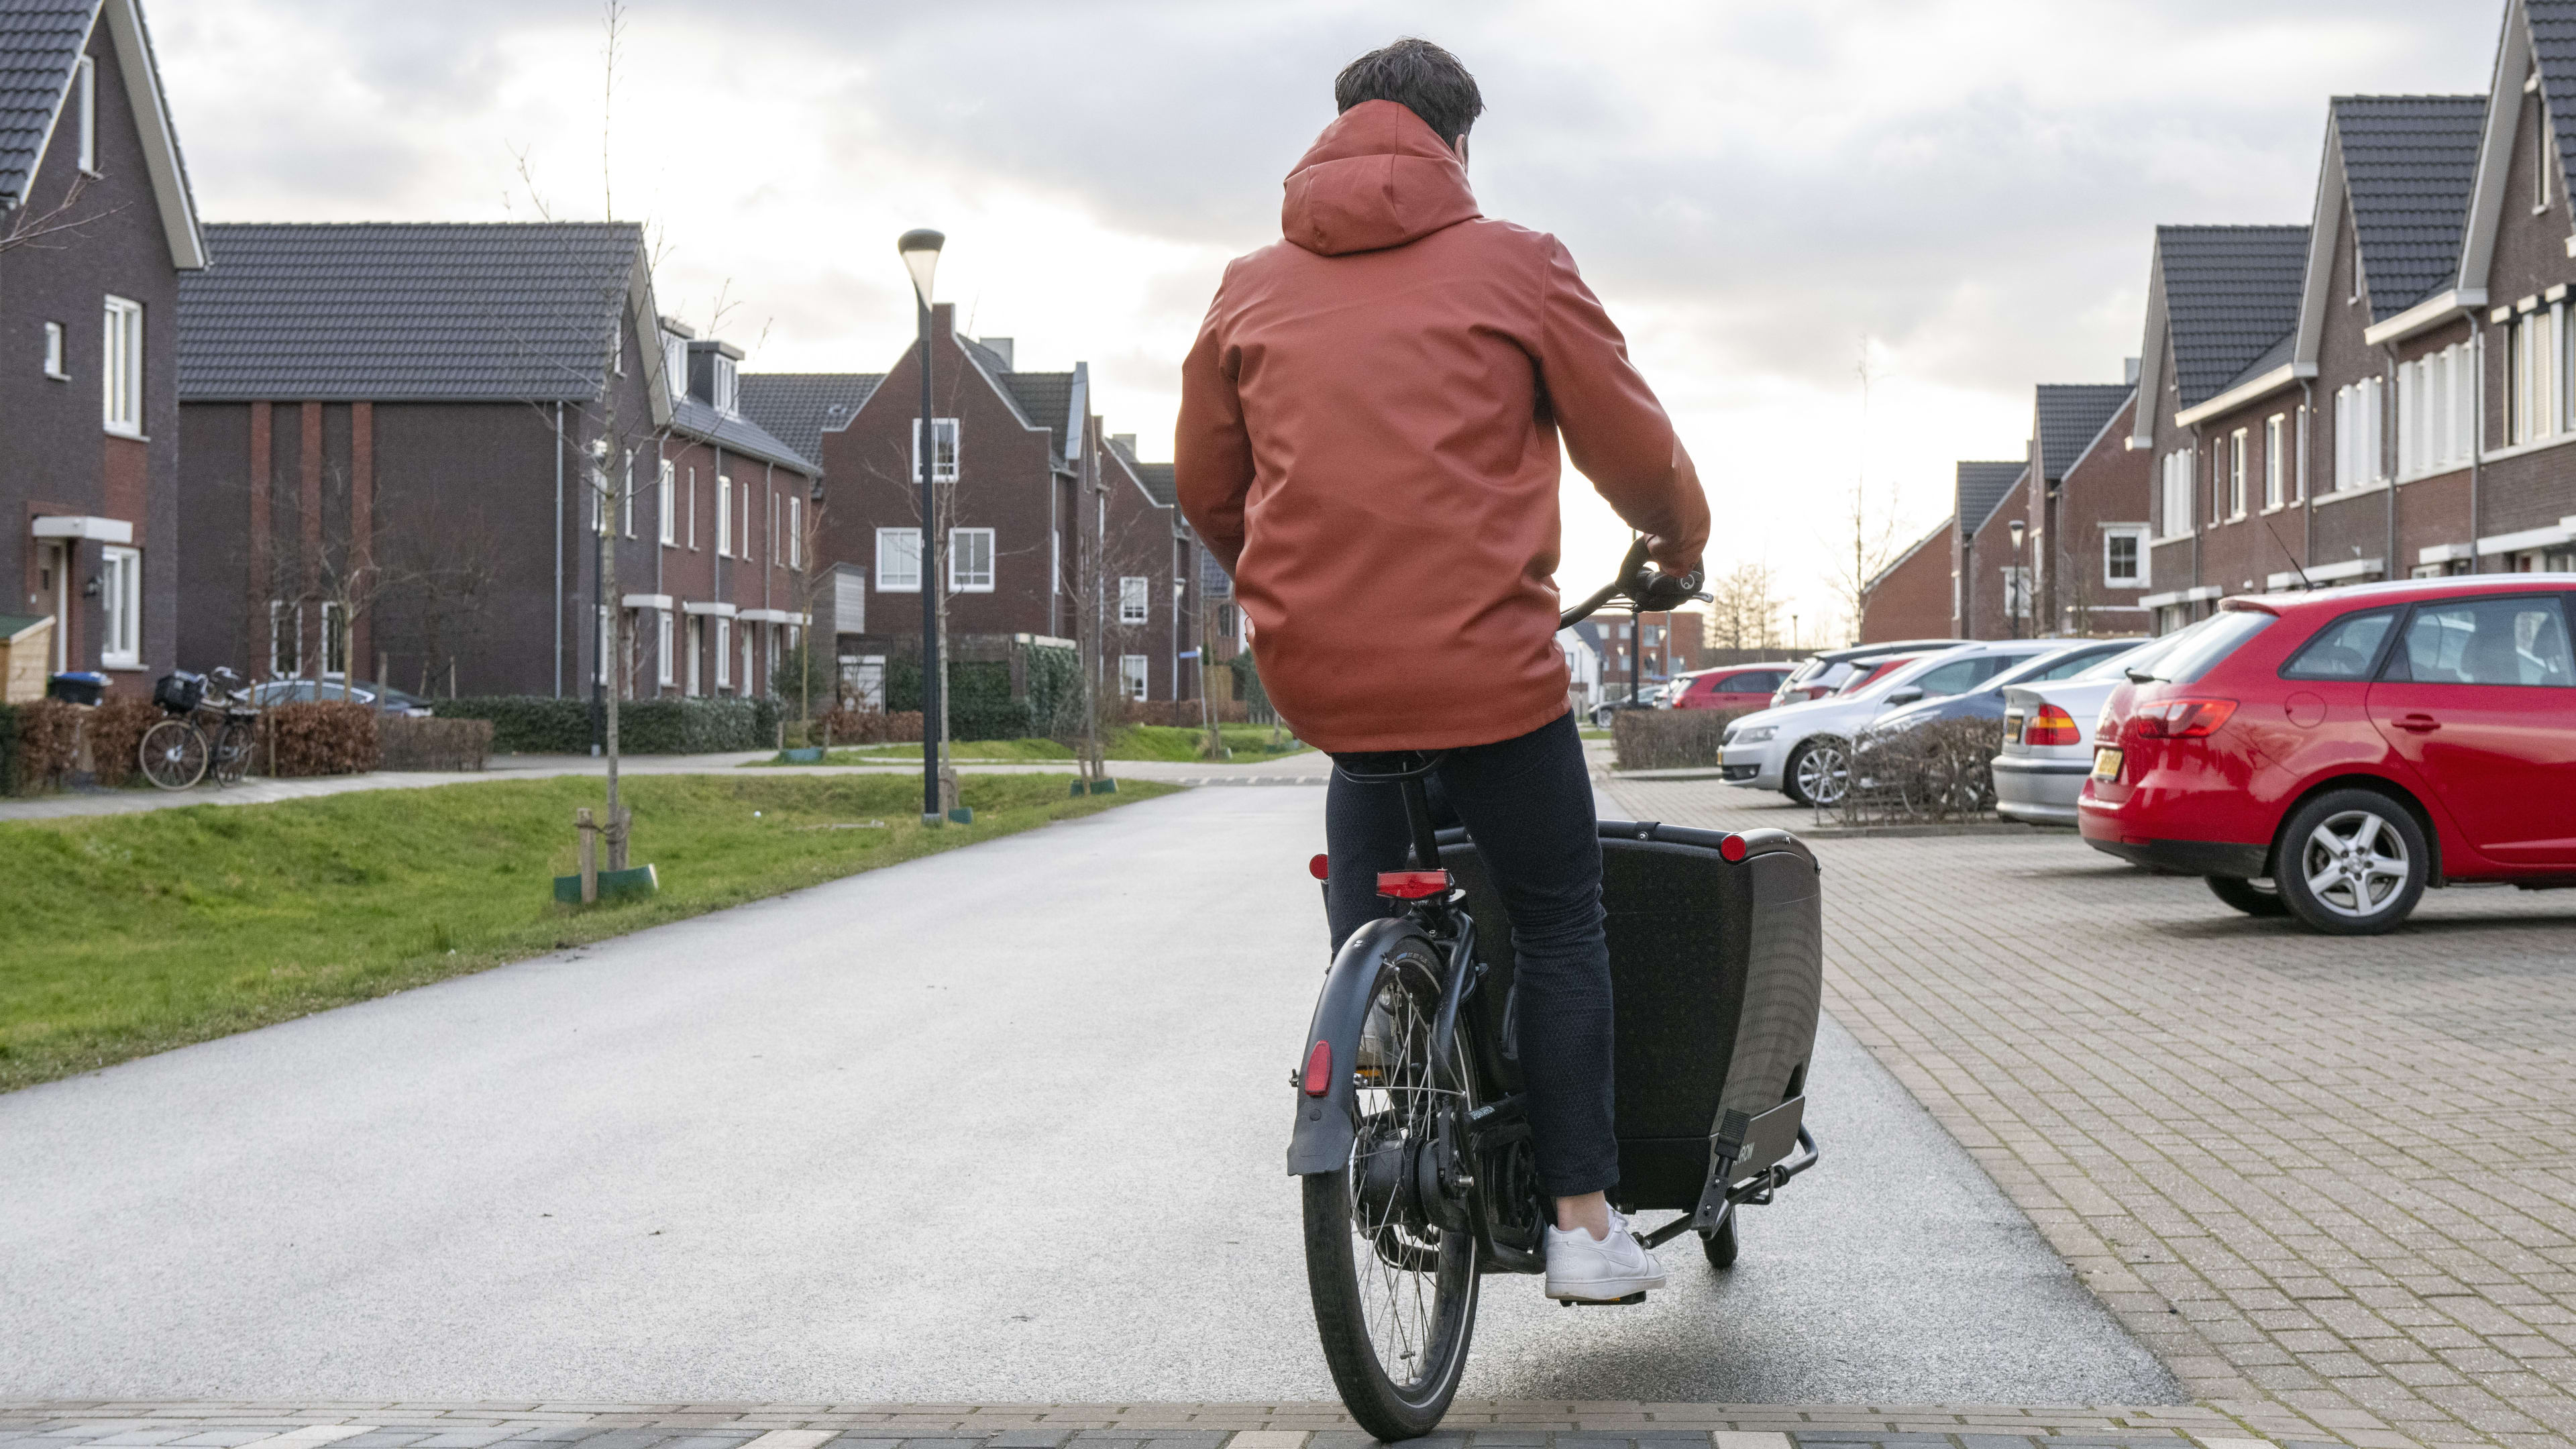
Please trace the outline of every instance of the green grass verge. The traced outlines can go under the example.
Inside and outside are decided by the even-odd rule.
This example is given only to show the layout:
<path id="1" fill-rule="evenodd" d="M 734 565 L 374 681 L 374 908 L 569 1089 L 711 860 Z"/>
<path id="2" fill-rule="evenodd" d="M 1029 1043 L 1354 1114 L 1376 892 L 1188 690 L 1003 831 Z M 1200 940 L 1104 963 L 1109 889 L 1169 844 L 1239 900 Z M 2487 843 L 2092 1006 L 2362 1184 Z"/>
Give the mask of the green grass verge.
<path id="1" fill-rule="evenodd" d="M 1158 726 L 1129 726 L 1113 731 L 1104 745 L 1104 753 L 1110 761 L 1153 761 L 1184 763 L 1200 761 L 1205 734 L 1199 729 Z M 1046 738 L 996 741 L 952 742 L 949 757 L 962 763 L 1071 761 L 1075 755 L 1071 747 Z M 1273 731 L 1267 726 L 1230 724 L 1219 727 L 1235 761 L 1274 759 L 1304 751 L 1309 747 L 1282 731 L 1278 748 L 1271 748 Z M 841 765 L 921 759 L 919 745 L 903 744 L 832 750 L 824 763 Z M 778 765 L 777 760 L 747 762 L 753 768 Z"/>
<path id="2" fill-rule="evenodd" d="M 602 799 L 597 777 L 370 791 L 253 806 L 197 806 L 114 816 L 0 824 L 0 1091 L 28 1085 L 643 928 L 1168 792 L 1149 782 L 1123 782 L 1117 795 L 1068 797 L 1066 776 L 973 776 L 960 783 L 975 824 L 923 827 L 916 783 L 900 776 L 749 777 L 729 774 L 628 777 L 622 791 L 635 820 L 631 860 L 658 866 L 659 895 L 585 910 L 554 905 L 551 878 L 577 869 L 573 810 Z"/>

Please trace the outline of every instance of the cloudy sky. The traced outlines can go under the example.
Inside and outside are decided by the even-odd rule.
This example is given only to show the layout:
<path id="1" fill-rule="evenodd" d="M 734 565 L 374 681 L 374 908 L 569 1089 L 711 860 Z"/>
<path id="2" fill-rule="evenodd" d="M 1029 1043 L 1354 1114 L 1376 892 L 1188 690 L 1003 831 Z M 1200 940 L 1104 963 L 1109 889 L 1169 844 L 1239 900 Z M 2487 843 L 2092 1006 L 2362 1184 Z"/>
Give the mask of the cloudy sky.
<path id="1" fill-rule="evenodd" d="M 2502 0 L 1810 0 L 1752 3 L 1016 0 L 634 0 L 606 128 L 597 0 L 160 0 L 150 14 L 202 211 L 210 220 L 515 219 L 617 215 L 657 229 L 663 306 L 746 345 L 753 369 L 882 371 L 913 325 L 893 238 L 908 226 L 937 225 L 951 238 L 938 286 L 978 333 L 1012 336 L 1027 368 L 1091 363 L 1100 410 L 1152 458 L 1169 457 L 1177 370 L 1224 259 L 1276 238 L 1280 177 L 1331 115 L 1330 76 L 1346 59 L 1403 32 L 1439 39 L 1476 70 L 1490 109 L 1475 134 L 1473 178 L 1486 212 L 1561 235 L 1612 309 L 1699 461 L 1719 517 L 1711 564 L 1766 560 L 1790 581 L 1808 640 L 1833 612 L 1829 562 L 1862 482 L 1870 512 L 1915 535 L 1946 516 L 1953 459 L 2021 455 L 2034 382 L 2116 381 L 2136 348 L 2154 222 L 2305 222 L 2330 94 L 2482 90 Z M 1606 575 L 1626 537 L 1578 478 L 1568 477 L 1568 584 Z"/>

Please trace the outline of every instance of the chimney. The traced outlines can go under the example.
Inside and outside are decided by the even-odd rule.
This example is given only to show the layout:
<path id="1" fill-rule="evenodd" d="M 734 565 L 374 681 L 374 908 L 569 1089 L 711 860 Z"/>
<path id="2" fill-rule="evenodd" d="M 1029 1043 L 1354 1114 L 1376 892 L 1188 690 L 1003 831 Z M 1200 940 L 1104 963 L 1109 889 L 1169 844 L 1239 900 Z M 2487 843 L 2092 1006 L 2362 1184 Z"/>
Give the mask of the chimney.
<path id="1" fill-rule="evenodd" d="M 1009 337 L 988 337 L 978 339 L 981 345 L 998 355 L 1005 371 L 1015 371 L 1014 354 L 1014 340 Z"/>
<path id="2" fill-rule="evenodd" d="M 1111 434 L 1111 441 L 1132 458 L 1136 453 L 1136 445 L 1137 435 L 1132 433 Z"/>
<path id="3" fill-rule="evenodd" d="M 2140 359 L 2136 357 L 2124 358 L 2124 383 L 2133 387 L 2137 384 L 2140 368 Z"/>

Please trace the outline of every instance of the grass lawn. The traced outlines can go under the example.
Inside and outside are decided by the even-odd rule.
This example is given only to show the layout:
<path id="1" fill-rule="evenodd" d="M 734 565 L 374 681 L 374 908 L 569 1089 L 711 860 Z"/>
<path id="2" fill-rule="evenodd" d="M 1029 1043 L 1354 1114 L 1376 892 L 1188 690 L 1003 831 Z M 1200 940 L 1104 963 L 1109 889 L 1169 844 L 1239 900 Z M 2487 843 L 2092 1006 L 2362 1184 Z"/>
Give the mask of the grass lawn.
<path id="1" fill-rule="evenodd" d="M 1118 795 L 1068 797 L 1066 776 L 972 776 L 960 782 L 974 825 L 922 826 L 917 782 L 901 777 L 670 776 L 628 777 L 621 788 L 635 819 L 631 860 L 659 868 L 658 896 L 583 910 L 553 903 L 551 877 L 577 869 L 573 810 L 600 804 L 602 781 L 583 777 L 361 792 L 255 806 L 199 806 L 104 817 L 0 824 L 0 1089 L 4 1091 L 677 919 L 1168 792 L 1172 787 L 1123 781 Z"/>
<path id="2" fill-rule="evenodd" d="M 1107 739 L 1103 752 L 1110 761 L 1198 762 L 1205 732 L 1192 728 L 1138 725 L 1118 728 Z M 1074 759 L 1071 747 L 1046 738 L 956 742 L 951 745 L 951 759 L 960 762 L 1024 762 Z M 1228 723 L 1219 728 L 1236 761 L 1258 761 L 1302 752 L 1309 747 L 1282 731 L 1278 749 L 1271 748 L 1271 727 Z M 919 745 L 898 744 L 832 750 L 824 763 L 853 764 L 922 758 Z M 748 768 L 779 764 L 776 760 L 749 762 Z"/>

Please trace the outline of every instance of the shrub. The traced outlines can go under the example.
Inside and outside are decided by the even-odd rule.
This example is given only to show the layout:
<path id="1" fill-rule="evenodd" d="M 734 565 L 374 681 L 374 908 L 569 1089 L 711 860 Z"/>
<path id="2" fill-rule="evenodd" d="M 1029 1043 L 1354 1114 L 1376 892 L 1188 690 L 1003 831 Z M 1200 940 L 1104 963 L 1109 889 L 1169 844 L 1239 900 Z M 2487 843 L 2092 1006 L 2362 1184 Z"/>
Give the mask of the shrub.
<path id="1" fill-rule="evenodd" d="M 679 698 L 622 701 L 619 712 L 621 754 L 700 753 L 768 748 L 775 743 L 780 714 L 774 698 Z M 504 696 L 436 701 L 434 707 L 440 719 L 486 719 L 493 724 L 492 749 L 501 752 L 587 754 L 599 737 L 588 697 Z"/>
<path id="2" fill-rule="evenodd" d="M 579 697 L 501 696 L 441 700 L 433 703 L 438 718 L 487 720 L 493 725 L 492 750 L 513 753 L 588 753 L 593 740 L 588 701 Z"/>
<path id="3" fill-rule="evenodd" d="M 836 708 L 814 718 L 808 743 L 828 746 L 918 742 L 922 739 L 922 714 L 917 710 L 891 712 L 880 710 L 846 709 Z"/>
<path id="4" fill-rule="evenodd" d="M 482 771 L 487 765 L 495 730 L 490 720 L 454 718 L 414 718 L 389 714 L 377 721 L 383 768 L 391 770 L 436 771 Z"/>
<path id="5" fill-rule="evenodd" d="M 119 787 L 131 780 L 140 770 L 140 747 L 144 734 L 167 715 L 149 699 L 121 697 L 107 699 L 88 713 L 82 724 L 96 781 L 103 787 Z"/>
<path id="6" fill-rule="evenodd" d="M 1691 710 L 1637 709 L 1616 711 L 1612 717 L 1616 765 L 1623 770 L 1714 768 L 1719 764 L 1725 728 L 1751 710 Z"/>
<path id="7" fill-rule="evenodd" d="M 377 713 L 372 704 L 344 700 L 284 704 L 264 711 L 260 722 L 262 734 L 253 757 L 255 765 L 276 778 L 364 773 L 378 768 L 382 758 Z"/>
<path id="8" fill-rule="evenodd" d="M 1849 825 L 1976 820 L 1989 817 L 1994 803 L 1990 762 L 2002 746 L 2003 728 L 2001 721 L 1973 718 L 1938 721 L 1908 729 L 1863 734 L 1852 753 L 1851 784 L 1838 810 L 1843 823 Z"/>
<path id="9" fill-rule="evenodd" d="M 0 789 L 12 793 L 31 793 L 58 788 L 75 763 L 80 735 L 81 708 L 58 700 L 44 699 L 6 708 L 10 718 L 7 768 L 0 770 Z"/>

